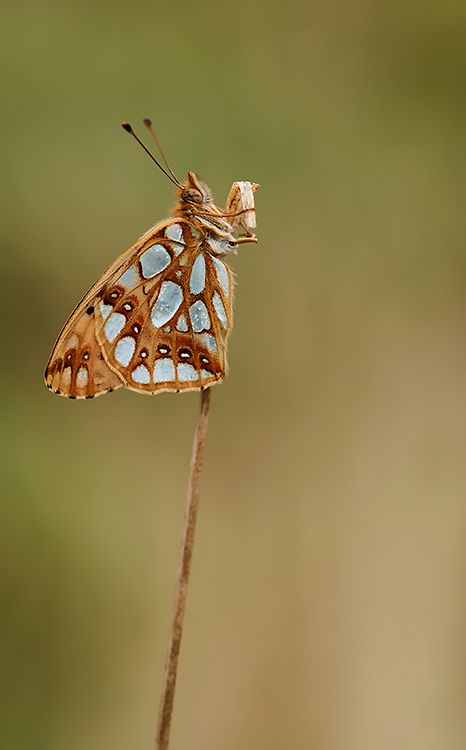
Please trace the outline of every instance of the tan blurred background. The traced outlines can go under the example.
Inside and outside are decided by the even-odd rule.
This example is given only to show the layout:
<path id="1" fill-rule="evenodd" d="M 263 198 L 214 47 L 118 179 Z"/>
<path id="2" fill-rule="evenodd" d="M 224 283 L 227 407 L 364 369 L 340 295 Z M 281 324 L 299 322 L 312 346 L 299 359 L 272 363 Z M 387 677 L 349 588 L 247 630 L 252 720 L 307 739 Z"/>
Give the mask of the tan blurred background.
<path id="1" fill-rule="evenodd" d="M 173 200 L 172 188 L 118 125 L 151 115 L 176 172 L 199 171 L 222 204 L 234 179 L 252 179 L 264 185 L 257 195 L 259 246 L 246 246 L 232 262 L 238 281 L 228 380 L 214 391 L 201 508 L 173 728 L 173 750 L 458 750 L 466 746 L 466 345 L 465 328 L 466 6 L 459 2 L 264 2 L 223 6 L 217 3 L 30 2 L 6 6 L 2 31 L 3 297 L 2 356 L 4 496 L 0 551 L 3 637 L 2 750 L 134 750 L 151 748 L 170 617 L 197 395 L 144 397 L 123 390 L 94 402 L 70 402 L 49 394 L 41 375 L 56 335 L 72 307 L 109 262 L 166 213 Z"/>

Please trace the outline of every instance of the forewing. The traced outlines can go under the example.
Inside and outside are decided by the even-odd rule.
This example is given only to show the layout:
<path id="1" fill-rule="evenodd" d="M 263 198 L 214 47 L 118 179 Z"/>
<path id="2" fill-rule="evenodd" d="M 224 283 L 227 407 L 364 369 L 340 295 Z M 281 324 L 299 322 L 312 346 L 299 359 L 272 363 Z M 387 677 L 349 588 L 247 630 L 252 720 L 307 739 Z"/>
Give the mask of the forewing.
<path id="1" fill-rule="evenodd" d="M 150 230 L 112 264 L 95 283 L 77 306 L 65 324 L 53 348 L 45 373 L 45 382 L 49 389 L 60 395 L 71 398 L 91 398 L 121 387 L 124 383 L 115 371 L 109 367 L 96 336 L 96 310 L 109 285 L 128 268 L 146 244 L 163 233 L 170 222 L 165 221 Z"/>
<path id="2" fill-rule="evenodd" d="M 185 221 L 173 220 L 158 236 L 147 239 L 123 274 L 115 275 L 96 307 L 96 336 L 108 365 L 118 376 L 125 386 L 136 391 L 153 394 L 163 391 L 176 391 L 199 390 L 221 381 L 226 371 L 226 343 L 232 322 L 233 275 L 228 266 L 212 255 L 208 245 L 202 242 L 195 228 Z"/>
<path id="3" fill-rule="evenodd" d="M 46 385 L 54 392 L 60 395 L 71 398 L 91 398 L 111 391 L 122 386 L 122 382 L 106 363 L 95 335 L 95 320 L 92 306 L 88 306 L 89 314 L 85 311 L 72 319 L 57 342 L 52 353 L 45 375 Z"/>

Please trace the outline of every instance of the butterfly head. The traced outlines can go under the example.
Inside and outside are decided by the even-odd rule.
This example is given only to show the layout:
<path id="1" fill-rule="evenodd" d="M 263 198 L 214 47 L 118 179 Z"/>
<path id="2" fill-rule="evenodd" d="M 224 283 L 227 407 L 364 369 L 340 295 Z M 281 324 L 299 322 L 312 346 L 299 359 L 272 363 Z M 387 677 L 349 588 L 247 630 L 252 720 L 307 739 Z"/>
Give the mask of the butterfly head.
<path id="1" fill-rule="evenodd" d="M 193 172 L 189 170 L 187 177 L 187 179 L 180 188 L 178 192 L 182 202 L 196 206 L 201 206 L 212 203 L 212 193 L 206 184 Z"/>
<path id="2" fill-rule="evenodd" d="M 258 242 L 252 231 L 255 227 L 255 214 L 253 193 L 260 185 L 245 181 L 234 183 L 229 195 L 226 209 L 220 209 L 214 204 L 212 194 L 206 183 L 193 172 L 189 171 L 185 182 L 179 185 L 177 192 L 179 199 L 173 210 L 174 215 L 186 218 L 194 224 L 195 228 L 214 243 L 214 249 L 217 254 L 225 254 L 237 251 L 238 245 L 245 242 Z M 246 234 L 239 236 L 234 236 L 237 229 L 246 229 Z"/>
<path id="3" fill-rule="evenodd" d="M 189 171 L 185 182 L 181 184 L 177 191 L 179 198 L 174 210 L 174 214 L 178 216 L 185 216 L 199 224 L 199 229 L 205 232 L 210 231 L 224 235 L 228 235 L 228 239 L 235 239 L 231 234 L 232 227 L 227 221 L 222 218 L 222 211 L 215 206 L 212 194 L 209 188 L 203 180 L 193 172 Z"/>

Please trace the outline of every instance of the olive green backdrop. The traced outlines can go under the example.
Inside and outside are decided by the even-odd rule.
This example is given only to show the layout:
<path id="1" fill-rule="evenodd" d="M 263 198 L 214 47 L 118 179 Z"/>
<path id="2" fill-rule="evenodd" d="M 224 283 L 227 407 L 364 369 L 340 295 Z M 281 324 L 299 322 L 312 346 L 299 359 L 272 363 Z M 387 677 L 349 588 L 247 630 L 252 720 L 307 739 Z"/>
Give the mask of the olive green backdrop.
<path id="1" fill-rule="evenodd" d="M 6 6 L 0 48 L 2 67 L 2 452 L 4 471 L 0 557 L 3 636 L 1 747 L 7 750 L 144 750 L 152 745 L 171 609 L 197 394 L 149 398 L 123 391 L 89 402 L 71 402 L 49 394 L 41 377 L 56 335 L 73 306 L 103 269 L 147 228 L 166 216 L 173 199 L 172 187 L 118 125 L 152 116 L 176 173 L 198 170 L 222 205 L 233 180 L 250 179 L 263 184 L 257 196 L 259 246 L 245 246 L 231 262 L 238 279 L 228 378 L 213 394 L 201 507 L 173 727 L 173 750 L 458 750 L 466 744 L 466 347 L 465 326 L 466 6 L 459 2 L 306 2 L 270 3 L 30 2 Z"/>

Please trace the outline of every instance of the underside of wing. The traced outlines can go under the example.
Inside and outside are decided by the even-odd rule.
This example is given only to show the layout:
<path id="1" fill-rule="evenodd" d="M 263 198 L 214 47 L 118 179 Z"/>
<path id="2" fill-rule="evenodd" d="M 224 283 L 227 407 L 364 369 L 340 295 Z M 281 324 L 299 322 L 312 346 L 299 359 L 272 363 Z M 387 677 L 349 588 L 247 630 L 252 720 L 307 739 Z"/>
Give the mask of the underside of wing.
<path id="1" fill-rule="evenodd" d="M 74 320 L 68 331 L 60 337 L 55 346 L 45 373 L 45 380 L 49 389 L 58 394 L 70 398 L 92 398 L 110 392 L 123 385 L 117 374 L 110 369 L 105 360 L 95 334 L 95 326 L 94 309 L 92 305 L 88 307 L 89 312 L 85 311 Z"/>
<path id="2" fill-rule="evenodd" d="M 199 390 L 222 381 L 226 368 L 226 342 L 231 325 L 233 280 L 232 272 L 223 262 L 212 256 L 193 227 L 187 222 L 175 220 L 166 227 L 162 235 L 148 240 L 134 258 L 133 263 L 107 287 L 96 309 L 96 336 L 109 366 L 118 376 L 126 387 L 136 391 L 151 394 L 167 391 L 177 392 Z"/>
<path id="3" fill-rule="evenodd" d="M 151 239 L 163 232 L 169 221 L 164 221 L 146 232 L 135 244 L 113 262 L 110 266 L 94 284 L 74 310 L 65 324 L 54 346 L 45 371 L 45 383 L 50 390 L 59 395 L 70 398 L 92 398 L 122 387 L 124 383 L 117 373 L 108 366 L 104 354 L 96 336 L 96 318 L 95 311 L 108 285 L 129 266 L 141 247 Z"/>
<path id="4" fill-rule="evenodd" d="M 135 245 L 113 263 L 88 292 L 67 321 L 54 347 L 45 374 L 46 385 L 54 392 L 70 398 L 91 398 L 124 386 L 138 392 L 153 394 L 164 391 L 182 391 L 199 390 L 222 381 L 226 370 L 226 344 L 232 321 L 233 274 L 227 265 L 213 256 L 189 221 L 177 219 L 163 222 L 147 232 Z"/>

